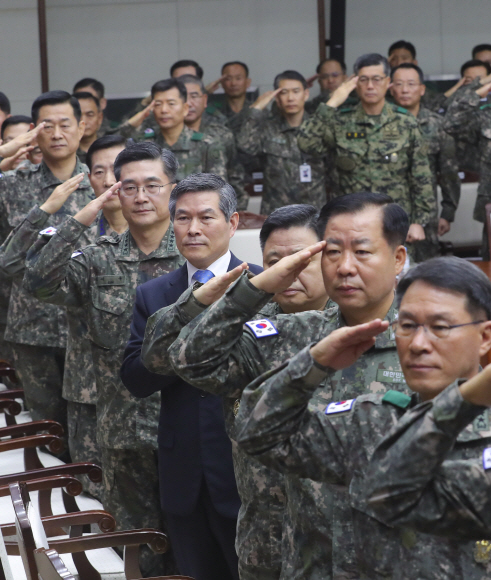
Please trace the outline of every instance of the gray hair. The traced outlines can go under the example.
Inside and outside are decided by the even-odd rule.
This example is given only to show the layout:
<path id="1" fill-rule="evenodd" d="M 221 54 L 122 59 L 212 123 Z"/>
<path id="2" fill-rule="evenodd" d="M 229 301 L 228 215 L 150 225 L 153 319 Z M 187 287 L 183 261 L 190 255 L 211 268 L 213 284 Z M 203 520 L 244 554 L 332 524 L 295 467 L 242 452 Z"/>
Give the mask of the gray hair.
<path id="1" fill-rule="evenodd" d="M 163 149 L 155 143 L 150 141 L 136 143 L 130 144 L 122 151 L 117 155 L 114 165 L 114 173 L 117 180 L 120 180 L 122 166 L 135 161 L 154 160 L 161 159 L 164 172 L 170 182 L 174 183 L 176 179 L 179 163 L 173 152 L 167 149 Z"/>
<path id="2" fill-rule="evenodd" d="M 194 84 L 199 85 L 200 89 L 203 94 L 206 94 L 206 89 L 204 84 L 202 80 L 195 76 L 190 74 L 180 75 L 179 80 L 180 80 L 186 85 L 190 84 Z"/>
<path id="3" fill-rule="evenodd" d="M 174 188 L 171 193 L 169 203 L 169 208 L 171 220 L 174 221 L 177 201 L 181 196 L 187 193 L 195 193 L 208 191 L 215 192 L 219 195 L 219 208 L 225 216 L 227 222 L 229 222 L 232 215 L 236 212 L 237 202 L 236 195 L 233 187 L 217 175 L 209 173 L 196 173 L 188 176 L 179 182 Z"/>
<path id="4" fill-rule="evenodd" d="M 362 55 L 358 58 L 354 64 L 354 71 L 355 75 L 358 75 L 360 70 L 365 67 L 383 65 L 384 69 L 384 73 L 386 76 L 390 76 L 391 69 L 388 60 L 383 56 L 379 54 L 375 53 L 370 53 Z"/>

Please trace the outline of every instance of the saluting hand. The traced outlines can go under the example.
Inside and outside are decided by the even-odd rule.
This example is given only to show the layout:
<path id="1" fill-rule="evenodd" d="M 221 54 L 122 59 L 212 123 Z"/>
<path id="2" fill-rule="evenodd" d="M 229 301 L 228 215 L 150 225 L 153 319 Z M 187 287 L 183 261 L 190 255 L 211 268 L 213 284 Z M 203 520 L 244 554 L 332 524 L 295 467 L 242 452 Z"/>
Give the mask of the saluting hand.
<path id="1" fill-rule="evenodd" d="M 475 405 L 486 406 L 491 406 L 491 365 L 487 365 L 482 371 L 461 385 L 460 386 L 460 391 L 463 399 Z M 489 321 L 482 324 L 489 324 Z"/>
<path id="2" fill-rule="evenodd" d="M 145 119 L 149 117 L 149 116 L 153 110 L 155 103 L 153 99 L 150 104 L 141 111 L 137 113 L 132 117 L 128 120 L 128 124 L 135 128 L 137 128 L 142 124 Z"/>
<path id="3" fill-rule="evenodd" d="M 289 256 L 284 257 L 271 267 L 254 277 L 249 281 L 257 288 L 271 294 L 280 293 L 289 288 L 294 281 L 298 276 L 309 264 L 312 256 L 323 250 L 326 244 L 326 241 L 321 241 L 298 252 Z"/>
<path id="4" fill-rule="evenodd" d="M 321 365 L 337 370 L 349 367 L 366 351 L 374 345 L 376 336 L 388 329 L 389 322 L 376 319 L 371 322 L 355 326 L 345 326 L 334 331 L 311 348 L 310 352 L 314 360 Z"/>
<path id="5" fill-rule="evenodd" d="M 208 94 L 213 94 L 219 87 L 222 82 L 228 76 L 223 74 L 220 78 L 206 85 L 205 89 Z"/>
<path id="6" fill-rule="evenodd" d="M 278 89 L 266 92 L 260 96 L 258 98 L 251 106 L 250 108 L 254 108 L 258 110 L 264 110 L 267 106 L 274 98 L 278 94 L 283 90 L 279 87 Z"/>
<path id="7" fill-rule="evenodd" d="M 56 187 L 46 201 L 39 208 L 49 214 L 53 214 L 59 211 L 70 195 L 76 190 L 77 190 L 84 177 L 84 173 L 80 173 L 72 177 Z"/>
<path id="8" fill-rule="evenodd" d="M 23 133 L 12 140 L 0 146 L 0 156 L 6 158 L 16 155 L 20 148 L 30 145 L 33 141 L 37 139 L 39 133 L 44 129 L 45 123 L 43 122 L 39 124 L 39 125 L 25 133 Z"/>
<path id="9" fill-rule="evenodd" d="M 244 262 L 242 264 L 220 276 L 213 277 L 201 287 L 193 291 L 194 297 L 202 304 L 208 306 L 221 298 L 231 284 L 239 278 L 243 271 L 248 268 L 248 264 Z"/>
<path id="10" fill-rule="evenodd" d="M 104 206 L 108 201 L 118 196 L 119 188 L 122 186 L 120 181 L 113 185 L 110 189 L 95 199 L 91 201 L 81 210 L 77 213 L 74 217 L 78 222 L 86 226 L 90 226 Z"/>
<path id="11" fill-rule="evenodd" d="M 358 81 L 359 76 L 353 76 L 348 79 L 335 90 L 329 99 L 326 104 L 331 107 L 336 108 L 343 104 L 349 96 L 351 92 L 355 89 Z"/>

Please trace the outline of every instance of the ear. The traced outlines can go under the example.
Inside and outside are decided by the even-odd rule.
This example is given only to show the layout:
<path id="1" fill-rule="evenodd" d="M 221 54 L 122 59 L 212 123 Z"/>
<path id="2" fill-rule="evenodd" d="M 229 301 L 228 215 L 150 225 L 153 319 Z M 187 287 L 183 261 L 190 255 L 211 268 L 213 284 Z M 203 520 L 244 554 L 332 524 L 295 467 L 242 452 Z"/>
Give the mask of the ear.
<path id="1" fill-rule="evenodd" d="M 418 65 L 418 61 L 419 60 L 415 59 L 413 61 L 413 65 L 414 63 L 417 67 Z"/>
<path id="2" fill-rule="evenodd" d="M 423 83 L 420 88 L 420 92 L 421 98 L 425 93 L 426 91 L 426 87 Z"/>
<path id="3" fill-rule="evenodd" d="M 395 267 L 396 275 L 399 275 L 402 271 L 404 267 L 406 261 L 406 257 L 407 255 L 406 248 L 402 245 L 400 245 L 396 248 L 395 253 Z"/>
<path id="4" fill-rule="evenodd" d="M 81 139 L 83 135 L 85 128 L 85 121 L 81 120 L 79 123 L 78 129 L 79 135 L 79 139 Z"/>
<path id="5" fill-rule="evenodd" d="M 104 111 L 107 106 L 107 99 L 105 98 L 101 98 L 100 101 L 100 105 L 101 111 Z"/>
<path id="6" fill-rule="evenodd" d="M 239 223 L 239 214 L 236 212 L 234 212 L 231 217 L 230 220 L 230 239 L 234 235 Z"/>
<path id="7" fill-rule="evenodd" d="M 305 96 L 304 101 L 307 101 L 309 99 L 310 93 L 309 89 L 306 89 L 305 92 Z"/>
<path id="8" fill-rule="evenodd" d="M 35 124 L 34 123 L 30 123 L 29 131 L 33 130 L 35 128 Z"/>
<path id="9" fill-rule="evenodd" d="M 482 357 L 491 349 L 491 321 L 486 321 L 482 326 L 481 333 L 482 341 L 479 350 L 479 356 Z"/>
<path id="10" fill-rule="evenodd" d="M 189 105 L 186 101 L 186 103 L 184 103 L 183 109 L 184 113 L 184 117 L 186 117 L 189 111 Z"/>
<path id="11" fill-rule="evenodd" d="M 205 93 L 203 97 L 204 101 L 204 106 L 206 109 L 208 102 L 208 94 Z"/>
<path id="12" fill-rule="evenodd" d="M 251 79 L 249 78 L 247 79 L 246 88 L 249 88 L 251 84 Z"/>

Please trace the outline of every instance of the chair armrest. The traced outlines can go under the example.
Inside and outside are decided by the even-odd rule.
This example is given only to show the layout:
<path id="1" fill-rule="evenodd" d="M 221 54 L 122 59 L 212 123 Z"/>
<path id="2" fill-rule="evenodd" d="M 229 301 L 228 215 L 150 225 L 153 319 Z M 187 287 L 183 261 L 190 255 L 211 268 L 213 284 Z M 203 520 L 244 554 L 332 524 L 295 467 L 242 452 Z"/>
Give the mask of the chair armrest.
<path id="1" fill-rule="evenodd" d="M 69 475 L 56 475 L 48 477 L 39 477 L 35 479 L 26 480 L 26 474 L 21 474 L 22 478 L 17 477 L 17 481 L 24 481 L 29 492 L 48 490 L 59 488 L 63 488 L 69 495 L 74 496 L 80 495 L 83 491 L 83 487 L 80 481 L 73 476 Z M 8 484 L 0 485 L 0 497 L 5 497 L 10 495 L 10 489 Z"/>
<path id="2" fill-rule="evenodd" d="M 165 553 L 169 546 L 167 537 L 164 533 L 157 530 L 149 529 L 137 529 L 133 530 L 128 530 L 75 538 L 63 539 L 50 542 L 50 548 L 57 550 L 59 554 L 68 553 L 75 553 L 95 549 L 116 547 L 117 546 L 136 546 L 146 544 L 156 553 Z"/>
<path id="3" fill-rule="evenodd" d="M 21 389 L 8 389 L 0 391 L 0 399 L 4 399 L 8 398 L 13 399 L 19 398 L 24 399 L 25 395 L 24 390 L 20 388 Z M 0 370 L 1 372 L 1 368 L 0 366 Z M 1 377 L 1 373 L 0 371 L 0 375 Z"/>
<path id="4" fill-rule="evenodd" d="M 13 416 L 21 414 L 22 409 L 21 404 L 13 399 L 0 399 L 0 412 L 6 413 Z"/>
<path id="5" fill-rule="evenodd" d="M 56 435 L 41 434 L 39 435 L 35 435 L 16 438 L 5 441 L 0 441 L 0 452 L 8 451 L 16 449 L 20 449 L 33 448 L 45 446 L 53 453 L 60 453 L 63 449 L 63 441 Z"/>
<path id="6" fill-rule="evenodd" d="M 34 479 L 48 477 L 57 475 L 60 476 L 65 475 L 69 476 L 80 475 L 87 475 L 90 480 L 95 483 L 100 483 L 102 480 L 102 471 L 101 467 L 95 464 L 86 462 L 81 462 L 48 467 L 10 474 L 0 476 L 0 486 L 7 485 L 14 482 L 21 481 L 30 481 Z"/>
<path id="7" fill-rule="evenodd" d="M 41 420 L 39 421 L 33 421 L 5 427 L 0 427 L 0 437 L 18 437 L 24 435 L 33 435 L 47 430 L 51 434 L 61 437 L 64 431 L 62 425 L 52 420 Z"/>

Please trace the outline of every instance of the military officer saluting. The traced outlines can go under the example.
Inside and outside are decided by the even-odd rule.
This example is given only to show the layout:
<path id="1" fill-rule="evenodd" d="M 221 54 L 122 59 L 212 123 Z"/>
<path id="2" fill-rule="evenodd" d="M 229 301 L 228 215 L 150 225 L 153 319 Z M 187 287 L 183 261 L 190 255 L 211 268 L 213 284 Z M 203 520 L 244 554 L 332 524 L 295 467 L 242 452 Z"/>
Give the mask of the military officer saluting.
<path id="1" fill-rule="evenodd" d="M 410 226 L 406 242 L 414 242 L 426 239 L 423 226 L 433 219 L 436 213 L 436 207 L 426 146 L 422 138 L 416 121 L 405 109 L 386 103 L 385 96 L 390 83 L 390 69 L 387 59 L 378 54 L 367 54 L 358 58 L 354 66 L 355 76 L 336 89 L 327 103 L 320 105 L 313 116 L 302 125 L 298 139 L 299 148 L 312 155 L 334 154 L 339 183 L 338 193 L 342 195 L 359 191 L 375 191 L 388 194 L 405 209 L 410 218 Z M 355 87 L 361 103 L 354 107 L 341 107 Z"/>

